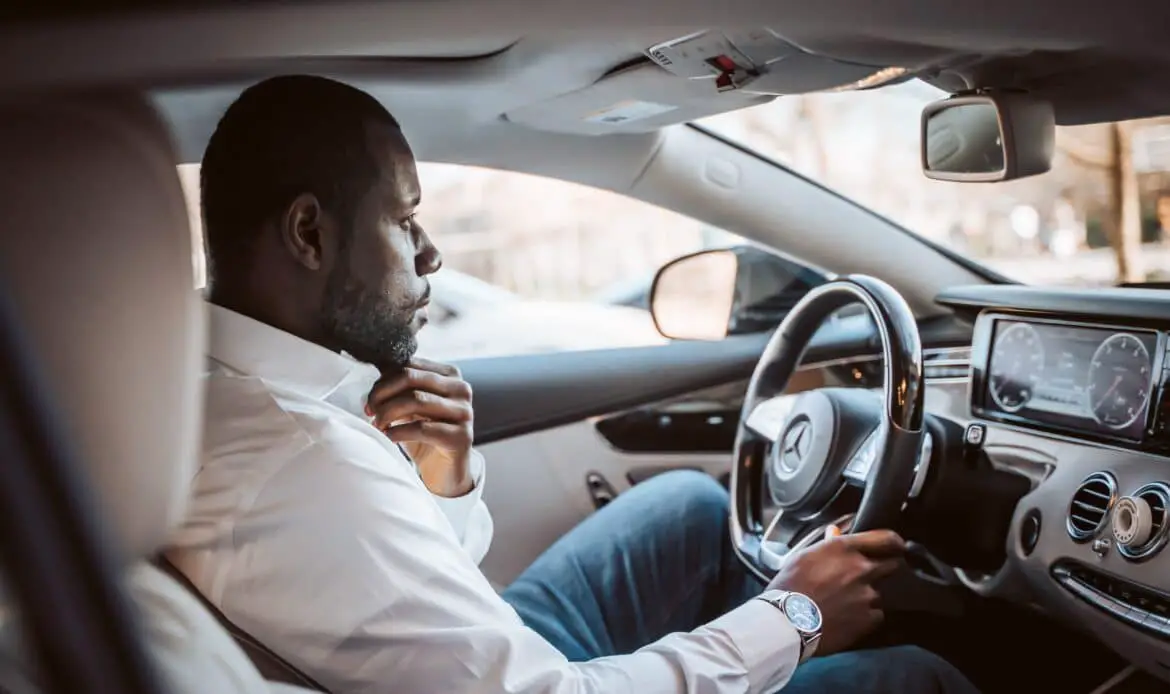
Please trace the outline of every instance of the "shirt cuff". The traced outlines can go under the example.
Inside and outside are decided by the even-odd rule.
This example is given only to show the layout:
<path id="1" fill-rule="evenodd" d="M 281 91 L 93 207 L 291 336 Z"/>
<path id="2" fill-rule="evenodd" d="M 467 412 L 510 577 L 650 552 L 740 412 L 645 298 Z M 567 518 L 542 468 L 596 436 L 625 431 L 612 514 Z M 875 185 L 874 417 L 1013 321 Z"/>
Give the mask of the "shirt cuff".
<path id="1" fill-rule="evenodd" d="M 784 686 L 794 673 L 799 662 L 801 650 L 801 641 L 800 637 L 785 615 L 776 607 L 764 601 L 754 598 L 708 624 L 708 628 L 724 633 L 734 643 L 742 658 L 752 692 L 773 692 Z"/>
<path id="2" fill-rule="evenodd" d="M 473 483 L 472 489 L 464 495 L 459 497 L 448 497 L 432 494 L 433 498 L 449 521 L 460 543 L 464 541 L 469 517 L 481 500 L 486 468 L 483 456 L 473 448 L 470 453 L 469 470 Z"/>

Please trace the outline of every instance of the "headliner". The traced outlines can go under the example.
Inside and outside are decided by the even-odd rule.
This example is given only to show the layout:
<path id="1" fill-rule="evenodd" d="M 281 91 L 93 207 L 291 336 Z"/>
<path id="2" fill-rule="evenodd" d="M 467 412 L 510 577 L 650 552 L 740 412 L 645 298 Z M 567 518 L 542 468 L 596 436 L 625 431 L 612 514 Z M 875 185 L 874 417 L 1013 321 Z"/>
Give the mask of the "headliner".
<path id="1" fill-rule="evenodd" d="M 564 176 L 552 159 L 594 155 L 599 147 L 636 169 L 655 148 L 662 121 L 646 124 L 647 131 L 601 138 L 572 136 L 585 102 L 575 96 L 596 88 L 613 69 L 639 57 L 649 45 L 711 26 L 744 27 L 768 26 L 822 61 L 804 61 L 787 76 L 800 91 L 837 86 L 841 63 L 911 66 L 928 82 L 950 91 L 974 85 L 1027 88 L 1053 101 L 1059 123 L 1076 124 L 1170 114 L 1170 44 L 1163 29 L 1170 25 L 1170 3 L 1160 0 L 1070 3 L 1065 0 L 958 0 L 940 4 L 911 0 L 821 0 L 817 3 L 774 0 L 638 0 L 407 0 L 308 2 L 242 1 L 180 2 L 162 9 L 139 10 L 133 0 L 119 0 L 102 9 L 57 10 L 51 2 L 31 18 L 0 25 L 0 76 L 9 95 L 47 86 L 128 84 L 150 89 L 172 126 L 183 161 L 197 161 L 222 111 L 246 84 L 276 73 L 311 72 L 347 80 L 377 96 L 400 120 L 420 159 L 486 165 Z M 644 66 L 639 80 L 623 89 L 682 98 L 688 106 L 675 112 L 677 122 L 764 102 L 772 97 L 682 93 L 676 79 L 654 66 Z M 608 173 L 597 172 L 598 183 L 613 187 Z"/>
<path id="2" fill-rule="evenodd" d="M 203 2 L 196 13 L 186 1 L 164 9 L 132 10 L 142 4 L 122 0 L 103 10 L 57 10 L 51 2 L 31 19 L 6 23 L 0 30 L 0 64 L 8 87 L 116 80 L 161 86 L 239 79 L 310 67 L 342 73 L 358 71 L 389 83 L 400 79 L 406 63 L 428 63 L 434 78 L 461 82 L 492 81 L 519 73 L 540 83 L 532 95 L 582 88 L 651 43 L 707 26 L 768 26 L 812 54 L 865 65 L 903 65 L 922 70 L 925 78 L 946 90 L 981 84 L 1027 88 L 1054 101 L 1059 123 L 1070 124 L 1170 114 L 1170 44 L 1164 33 L 1170 22 L 1170 4 L 1160 0 L 1071 3 L 1066 0 L 954 0 L 942 4 L 911 0 L 821 0 L 816 3 L 769 0 L 725 0 L 720 4 L 693 0 L 590 0 L 447 0 L 360 2 Z M 517 61 L 471 58 L 515 53 L 542 64 L 543 75 L 535 76 Z M 802 76 L 802 82 L 817 86 L 816 74 Z M 471 98 L 450 97 L 467 109 Z M 592 55 L 582 56 L 582 46 L 594 46 Z"/>

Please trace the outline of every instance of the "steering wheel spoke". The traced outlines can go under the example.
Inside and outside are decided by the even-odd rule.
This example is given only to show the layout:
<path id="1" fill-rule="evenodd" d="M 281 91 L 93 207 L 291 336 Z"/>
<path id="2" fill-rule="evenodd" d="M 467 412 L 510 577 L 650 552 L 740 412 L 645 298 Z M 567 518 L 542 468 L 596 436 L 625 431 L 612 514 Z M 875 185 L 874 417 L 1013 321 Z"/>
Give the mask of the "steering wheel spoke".
<path id="1" fill-rule="evenodd" d="M 795 395 L 781 395 L 761 401 L 750 413 L 744 421 L 744 426 L 747 430 L 766 441 L 776 441 L 783 431 L 787 419 L 795 403 Z"/>
<path id="2" fill-rule="evenodd" d="M 795 539 L 807 526 L 805 522 L 797 521 L 793 516 L 786 514 L 782 509 L 777 511 L 763 533 L 759 548 L 759 563 L 772 572 L 778 571 L 786 557 L 790 552 Z"/>
<path id="3" fill-rule="evenodd" d="M 879 453 L 878 448 L 881 438 L 881 432 L 880 427 L 874 429 L 865 439 L 861 445 L 851 458 L 842 473 L 844 480 L 849 485 L 862 488 L 866 486 L 870 473 Z"/>

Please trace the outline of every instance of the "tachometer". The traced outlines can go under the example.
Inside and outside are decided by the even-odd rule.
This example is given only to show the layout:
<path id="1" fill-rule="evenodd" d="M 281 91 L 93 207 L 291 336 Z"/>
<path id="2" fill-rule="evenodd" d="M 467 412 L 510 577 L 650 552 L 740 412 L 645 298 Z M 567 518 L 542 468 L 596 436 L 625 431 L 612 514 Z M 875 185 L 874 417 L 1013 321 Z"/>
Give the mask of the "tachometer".
<path id="1" fill-rule="evenodd" d="M 1025 406 L 1030 400 L 1044 367 L 1045 353 L 1043 344 L 1035 329 L 1027 323 L 1011 323 L 996 337 L 991 355 L 988 379 L 989 391 L 995 403 L 1005 412 L 1016 412 Z"/>
<path id="2" fill-rule="evenodd" d="M 1128 428 L 1145 412 L 1152 383 L 1151 359 L 1145 344 L 1135 336 L 1127 333 L 1117 333 L 1104 340 L 1093 355 L 1088 372 L 1088 403 L 1093 417 L 1101 424 L 1111 429 L 1119 430 Z"/>

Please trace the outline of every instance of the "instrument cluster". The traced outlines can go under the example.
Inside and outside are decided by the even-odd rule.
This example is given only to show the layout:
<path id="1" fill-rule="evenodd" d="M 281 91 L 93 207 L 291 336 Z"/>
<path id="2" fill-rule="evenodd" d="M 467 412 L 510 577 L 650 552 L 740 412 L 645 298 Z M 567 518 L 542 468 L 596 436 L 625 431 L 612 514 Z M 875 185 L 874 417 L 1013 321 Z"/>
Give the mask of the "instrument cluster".
<path id="1" fill-rule="evenodd" d="M 975 387 L 972 392 L 972 410 L 986 419 L 1096 438 L 1141 444 L 1151 430 L 1151 418 L 1163 381 L 1166 344 L 1165 336 L 1157 331 L 1003 315 L 995 315 L 981 320 L 983 348 L 975 350 Z"/>

